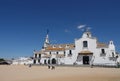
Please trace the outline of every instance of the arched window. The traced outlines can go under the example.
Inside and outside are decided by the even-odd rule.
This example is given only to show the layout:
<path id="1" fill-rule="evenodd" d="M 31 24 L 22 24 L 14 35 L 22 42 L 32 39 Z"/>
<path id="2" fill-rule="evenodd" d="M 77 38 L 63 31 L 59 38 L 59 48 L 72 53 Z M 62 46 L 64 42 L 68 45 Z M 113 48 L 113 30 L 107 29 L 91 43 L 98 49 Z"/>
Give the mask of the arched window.
<path id="1" fill-rule="evenodd" d="M 41 54 L 39 54 L 39 58 L 41 58 Z"/>
<path id="2" fill-rule="evenodd" d="M 88 47 L 88 42 L 87 41 L 83 41 L 83 47 Z"/>
<path id="3" fill-rule="evenodd" d="M 36 60 L 34 60 L 33 63 L 36 64 Z"/>
<path id="4" fill-rule="evenodd" d="M 38 63 L 40 63 L 40 59 L 38 59 Z"/>
<path id="5" fill-rule="evenodd" d="M 69 50 L 69 54 L 72 54 L 72 50 Z"/>
<path id="6" fill-rule="evenodd" d="M 114 52 L 112 52 L 112 57 L 114 57 Z"/>
<path id="7" fill-rule="evenodd" d="M 50 64 L 50 58 L 48 61 L 48 64 Z"/>
<path id="8" fill-rule="evenodd" d="M 66 53 L 64 50 L 64 57 Z"/>
<path id="9" fill-rule="evenodd" d="M 101 49 L 102 54 L 105 54 L 105 49 Z"/>
<path id="10" fill-rule="evenodd" d="M 89 34 L 87 32 L 87 37 L 89 37 Z"/>
<path id="11" fill-rule="evenodd" d="M 51 51 L 48 53 L 51 54 Z"/>
<path id="12" fill-rule="evenodd" d="M 47 64 L 46 60 L 44 60 L 44 64 Z"/>
<path id="13" fill-rule="evenodd" d="M 37 54 L 35 54 L 35 58 L 37 58 Z"/>
<path id="14" fill-rule="evenodd" d="M 54 57 L 52 60 L 52 64 L 56 64 L 56 59 Z"/>

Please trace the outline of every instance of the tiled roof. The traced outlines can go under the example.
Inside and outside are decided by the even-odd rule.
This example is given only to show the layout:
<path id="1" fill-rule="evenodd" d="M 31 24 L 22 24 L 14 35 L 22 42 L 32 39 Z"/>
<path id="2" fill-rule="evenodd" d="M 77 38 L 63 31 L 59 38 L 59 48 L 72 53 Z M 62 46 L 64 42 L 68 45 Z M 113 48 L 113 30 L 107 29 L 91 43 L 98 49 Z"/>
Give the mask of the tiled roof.
<path id="1" fill-rule="evenodd" d="M 49 53 L 48 55 L 42 56 L 42 58 L 50 58 L 51 56 Z"/>
<path id="2" fill-rule="evenodd" d="M 35 51 L 34 54 L 46 54 L 45 51 L 41 50 L 42 51 Z"/>
<path id="3" fill-rule="evenodd" d="M 65 57 L 64 54 L 60 54 L 56 55 L 57 58 L 61 58 Z"/>
<path id="4" fill-rule="evenodd" d="M 108 45 L 104 43 L 97 42 L 97 48 L 98 48 L 106 47 L 107 49 Z"/>
<path id="5" fill-rule="evenodd" d="M 56 56 L 57 58 L 61 58 L 65 57 L 64 54 L 57 54 Z M 50 54 L 49 54 L 42 56 L 42 58 L 49 58 L 53 55 Z"/>
<path id="6" fill-rule="evenodd" d="M 62 48 L 54 47 L 56 48 L 51 47 L 47 47 L 49 48 L 46 48 L 46 52 L 47 50 L 50 51 L 62 51 L 66 49 Z"/>
<path id="7" fill-rule="evenodd" d="M 49 45 L 45 50 L 46 51 L 63 51 L 67 49 L 74 49 L 75 47 L 75 45 L 73 44 L 57 44 L 53 45 Z"/>
<path id="8" fill-rule="evenodd" d="M 89 55 L 93 54 L 93 52 L 86 50 L 88 51 L 82 51 L 78 54 L 83 55 Z"/>

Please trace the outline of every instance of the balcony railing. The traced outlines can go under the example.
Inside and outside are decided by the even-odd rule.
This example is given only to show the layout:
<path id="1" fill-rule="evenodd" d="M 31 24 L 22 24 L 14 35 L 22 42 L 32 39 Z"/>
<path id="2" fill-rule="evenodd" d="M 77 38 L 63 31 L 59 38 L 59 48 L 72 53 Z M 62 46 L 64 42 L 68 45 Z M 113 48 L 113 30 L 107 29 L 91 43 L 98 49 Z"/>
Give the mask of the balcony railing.
<path id="1" fill-rule="evenodd" d="M 116 61 L 118 59 L 115 57 L 109 57 L 109 61 L 110 60 Z"/>
<path id="2" fill-rule="evenodd" d="M 106 53 L 101 53 L 100 56 L 102 57 L 106 56 Z"/>
<path id="3" fill-rule="evenodd" d="M 33 57 L 33 59 L 41 59 L 41 57 Z"/>
<path id="4" fill-rule="evenodd" d="M 68 57 L 71 57 L 72 55 L 73 54 L 68 54 Z"/>

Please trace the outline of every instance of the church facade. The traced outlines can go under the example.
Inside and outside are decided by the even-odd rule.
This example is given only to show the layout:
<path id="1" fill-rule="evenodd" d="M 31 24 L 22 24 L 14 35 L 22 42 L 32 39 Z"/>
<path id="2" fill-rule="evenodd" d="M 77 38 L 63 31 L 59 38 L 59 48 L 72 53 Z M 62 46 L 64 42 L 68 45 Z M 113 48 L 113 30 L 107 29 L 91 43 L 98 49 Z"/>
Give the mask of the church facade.
<path id="1" fill-rule="evenodd" d="M 42 49 L 38 51 L 34 51 L 34 56 L 33 56 L 34 58 L 33 63 L 36 64 L 49 64 L 66 65 L 106 65 L 115 66 L 116 64 L 117 56 L 114 43 L 112 42 L 114 41 L 109 41 L 109 44 L 107 44 L 99 42 L 97 38 L 92 36 L 91 32 L 89 31 L 85 31 L 82 36 L 81 38 L 77 39 L 75 39 L 74 43 L 70 44 L 50 44 L 49 39 L 48 33 L 47 33 L 44 44 Z"/>

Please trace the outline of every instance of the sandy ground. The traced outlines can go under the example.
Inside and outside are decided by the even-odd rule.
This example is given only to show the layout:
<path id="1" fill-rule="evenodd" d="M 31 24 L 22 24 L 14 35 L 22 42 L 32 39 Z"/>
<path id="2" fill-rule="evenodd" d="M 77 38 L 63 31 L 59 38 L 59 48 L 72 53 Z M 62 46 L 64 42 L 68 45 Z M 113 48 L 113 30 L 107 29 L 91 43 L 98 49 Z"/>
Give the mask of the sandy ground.
<path id="1" fill-rule="evenodd" d="M 0 81 L 120 81 L 120 67 L 119 69 L 117 68 L 98 68 L 82 67 L 56 67 L 56 69 L 54 70 L 47 69 L 47 66 L 34 66 L 30 68 L 28 66 L 16 65 L 0 65 Z"/>

